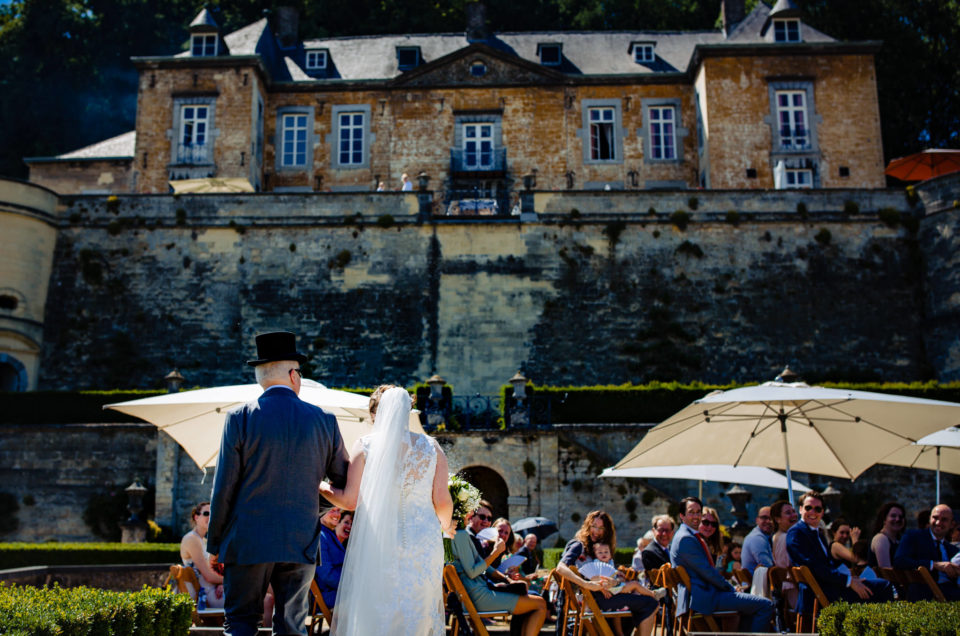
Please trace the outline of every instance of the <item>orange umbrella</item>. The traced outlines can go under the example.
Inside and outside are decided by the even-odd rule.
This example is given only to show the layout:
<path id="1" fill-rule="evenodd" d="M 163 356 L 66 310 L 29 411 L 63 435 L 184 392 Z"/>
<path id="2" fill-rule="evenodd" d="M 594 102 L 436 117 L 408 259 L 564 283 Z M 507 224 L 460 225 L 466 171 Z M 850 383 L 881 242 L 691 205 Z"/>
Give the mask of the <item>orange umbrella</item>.
<path id="1" fill-rule="evenodd" d="M 886 175 L 905 181 L 921 181 L 945 174 L 960 171 L 960 150 L 952 149 L 928 149 L 921 152 L 892 160 L 888 165 L 885 171 Z"/>

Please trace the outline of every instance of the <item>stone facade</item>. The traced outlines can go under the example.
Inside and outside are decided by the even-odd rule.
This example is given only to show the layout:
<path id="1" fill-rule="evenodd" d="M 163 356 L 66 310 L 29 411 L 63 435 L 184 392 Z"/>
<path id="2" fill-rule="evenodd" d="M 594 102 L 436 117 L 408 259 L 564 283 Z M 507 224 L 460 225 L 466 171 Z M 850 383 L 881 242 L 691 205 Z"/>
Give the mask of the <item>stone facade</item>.
<path id="1" fill-rule="evenodd" d="M 99 160 L 51 161 L 50 162 L 36 161 L 30 162 L 30 182 L 60 193 L 97 194 L 129 193 L 134 191 L 132 159 Z"/>

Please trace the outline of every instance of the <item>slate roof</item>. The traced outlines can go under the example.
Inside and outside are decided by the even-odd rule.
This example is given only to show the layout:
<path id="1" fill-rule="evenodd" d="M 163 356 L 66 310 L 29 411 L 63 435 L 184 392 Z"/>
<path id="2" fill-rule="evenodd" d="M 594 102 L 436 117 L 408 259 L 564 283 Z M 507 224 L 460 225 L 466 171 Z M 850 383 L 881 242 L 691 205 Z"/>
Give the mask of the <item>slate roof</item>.
<path id="1" fill-rule="evenodd" d="M 761 1 L 757 6 L 741 23 L 737 25 L 726 40 L 731 43 L 744 44 L 766 42 L 770 42 L 770 38 L 763 35 L 764 30 L 770 19 L 772 10 Z M 804 42 L 832 42 L 837 40 L 802 22 L 802 36 Z"/>
<path id="2" fill-rule="evenodd" d="M 190 24 L 189 26 L 191 30 L 201 27 L 205 30 L 211 28 L 214 30 L 219 30 L 219 26 L 210 13 L 205 7 L 198 14 Z"/>
<path id="3" fill-rule="evenodd" d="M 32 160 L 43 161 L 95 160 L 100 159 L 130 159 L 134 158 L 136 139 L 136 130 L 122 134 L 70 152 L 52 157 L 37 157 L 25 159 L 28 163 Z"/>

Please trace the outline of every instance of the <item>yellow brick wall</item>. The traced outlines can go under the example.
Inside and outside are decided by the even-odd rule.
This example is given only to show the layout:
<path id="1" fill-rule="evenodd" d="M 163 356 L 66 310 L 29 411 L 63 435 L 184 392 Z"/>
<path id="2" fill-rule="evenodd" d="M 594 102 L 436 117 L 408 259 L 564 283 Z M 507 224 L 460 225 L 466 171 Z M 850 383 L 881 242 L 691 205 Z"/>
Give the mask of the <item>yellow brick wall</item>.
<path id="1" fill-rule="evenodd" d="M 708 124 L 710 187 L 718 189 L 774 188 L 774 180 L 770 152 L 772 147 L 771 127 L 763 118 L 770 115 L 769 81 L 783 79 L 809 79 L 813 83 L 814 104 L 807 114 L 822 118 L 817 127 L 820 155 L 821 186 L 825 188 L 884 188 L 882 147 L 874 65 L 871 55 L 822 55 L 818 56 L 718 57 L 705 59 L 701 70 L 705 94 L 702 98 L 707 108 Z M 842 179 L 838 174 L 840 166 L 848 166 L 850 176 Z M 757 169 L 757 179 L 747 179 L 747 168 Z"/>

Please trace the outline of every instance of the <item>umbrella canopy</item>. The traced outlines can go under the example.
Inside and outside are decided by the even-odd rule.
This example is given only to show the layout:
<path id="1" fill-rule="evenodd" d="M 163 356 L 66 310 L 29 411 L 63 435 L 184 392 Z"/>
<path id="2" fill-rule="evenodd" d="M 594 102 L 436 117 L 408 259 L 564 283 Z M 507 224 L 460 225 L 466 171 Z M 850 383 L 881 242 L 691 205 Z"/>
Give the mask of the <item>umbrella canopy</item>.
<path id="1" fill-rule="evenodd" d="M 767 382 L 761 385 L 714 392 L 694 402 L 652 429 L 614 468 L 720 463 L 733 465 L 761 466 L 787 470 L 787 481 L 791 481 L 791 466 L 802 471 L 854 479 L 869 467 L 896 450 L 960 420 L 960 404 L 903 396 L 811 386 L 804 383 Z"/>
<path id="2" fill-rule="evenodd" d="M 615 477 L 657 479 L 682 479 L 752 485 L 783 489 L 787 485 L 786 477 L 782 474 L 764 467 L 706 464 L 698 465 L 654 466 L 626 468 L 606 468 L 599 477 Z M 808 486 L 794 480 L 792 484 L 792 490 L 802 492 L 809 490 Z"/>
<path id="3" fill-rule="evenodd" d="M 885 174 L 904 181 L 921 181 L 960 170 L 960 150 L 952 149 L 929 149 L 904 157 L 891 160 L 886 169 Z"/>
<path id="4" fill-rule="evenodd" d="M 528 534 L 533 534 L 537 536 L 539 542 L 543 542 L 546 537 L 558 532 L 558 528 L 555 522 L 545 517 L 530 517 L 521 519 L 511 525 L 514 532 L 520 536 L 524 536 Z"/>
<path id="5" fill-rule="evenodd" d="M 904 447 L 883 458 L 879 463 L 914 468 L 919 468 L 936 471 L 936 502 L 940 502 L 940 472 L 944 471 L 952 474 L 960 474 L 960 428 L 952 427 L 924 437 L 912 444 Z"/>
<path id="6" fill-rule="evenodd" d="M 104 407 L 139 417 L 167 432 L 187 453 L 200 468 L 215 466 L 226 413 L 231 410 L 258 398 L 264 392 L 258 383 L 217 387 L 181 392 L 106 405 Z M 330 389 L 315 381 L 303 378 L 299 398 L 320 407 L 336 416 L 347 450 L 351 448 L 356 439 L 371 431 L 372 425 L 368 411 L 369 398 L 362 395 Z M 411 412 L 411 430 L 420 433 L 424 432 L 416 412 Z"/>
<path id="7" fill-rule="evenodd" d="M 205 178 L 174 180 L 169 182 L 175 194 L 204 193 L 232 193 L 247 192 L 251 193 L 255 191 L 253 187 L 247 179 L 243 178 Z"/>

